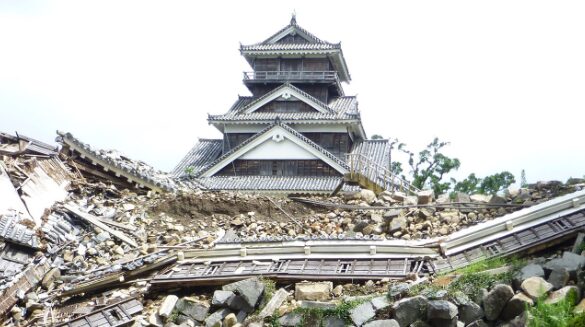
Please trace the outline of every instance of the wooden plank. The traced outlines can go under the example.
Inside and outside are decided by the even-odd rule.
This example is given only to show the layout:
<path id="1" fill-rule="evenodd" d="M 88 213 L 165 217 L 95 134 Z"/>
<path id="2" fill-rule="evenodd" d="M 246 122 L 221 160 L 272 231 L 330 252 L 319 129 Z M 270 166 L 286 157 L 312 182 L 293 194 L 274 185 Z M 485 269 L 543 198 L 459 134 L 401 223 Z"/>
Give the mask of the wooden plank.
<path id="1" fill-rule="evenodd" d="M 115 237 L 128 244 L 135 248 L 138 247 L 137 243 L 131 238 L 119 231 L 113 229 L 103 223 L 96 217 L 90 214 L 82 212 L 77 208 L 70 204 L 65 204 L 64 207 L 66 209 L 80 218 L 101 229 L 108 232 Z"/>

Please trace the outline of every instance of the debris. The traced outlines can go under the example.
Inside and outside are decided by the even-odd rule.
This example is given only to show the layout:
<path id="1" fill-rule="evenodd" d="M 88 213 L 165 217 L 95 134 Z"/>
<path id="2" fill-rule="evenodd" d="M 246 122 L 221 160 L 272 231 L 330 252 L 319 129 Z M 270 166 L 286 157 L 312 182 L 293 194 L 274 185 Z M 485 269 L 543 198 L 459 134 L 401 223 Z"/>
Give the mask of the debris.
<path id="1" fill-rule="evenodd" d="M 288 293 L 285 289 L 281 288 L 272 295 L 272 297 L 259 314 L 259 318 L 264 318 L 272 315 L 276 309 L 278 309 L 286 298 L 288 297 Z"/>
<path id="2" fill-rule="evenodd" d="M 332 282 L 304 282 L 300 283 L 295 283 L 295 299 L 298 300 L 324 301 L 328 300 L 331 298 L 330 294 L 333 288 Z"/>

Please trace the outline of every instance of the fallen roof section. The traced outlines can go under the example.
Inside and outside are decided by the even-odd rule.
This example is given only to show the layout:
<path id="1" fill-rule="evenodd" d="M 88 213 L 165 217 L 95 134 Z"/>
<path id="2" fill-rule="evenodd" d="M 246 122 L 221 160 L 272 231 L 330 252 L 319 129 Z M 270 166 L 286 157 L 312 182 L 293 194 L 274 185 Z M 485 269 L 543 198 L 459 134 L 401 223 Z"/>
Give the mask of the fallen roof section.
<path id="1" fill-rule="evenodd" d="M 85 176 L 115 184 L 115 185 L 132 189 L 139 191 L 150 190 L 157 192 L 175 191 L 177 185 L 167 174 L 157 170 L 143 162 L 133 160 L 113 150 L 103 150 L 95 149 L 77 139 L 70 133 L 58 132 L 59 137 L 58 140 L 63 146 L 62 152 L 68 157 L 81 172 Z"/>

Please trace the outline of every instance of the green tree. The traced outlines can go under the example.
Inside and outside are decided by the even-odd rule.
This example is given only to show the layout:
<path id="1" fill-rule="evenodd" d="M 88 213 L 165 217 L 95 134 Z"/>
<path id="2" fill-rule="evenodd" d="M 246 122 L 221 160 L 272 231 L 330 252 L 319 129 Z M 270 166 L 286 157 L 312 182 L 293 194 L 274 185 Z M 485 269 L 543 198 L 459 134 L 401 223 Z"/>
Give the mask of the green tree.
<path id="1" fill-rule="evenodd" d="M 454 187 L 454 191 L 459 192 L 470 194 L 476 193 L 478 189 L 478 187 L 482 180 L 481 178 L 476 177 L 475 173 L 471 173 L 467 178 L 460 182 L 457 182 Z"/>
<path id="2" fill-rule="evenodd" d="M 445 155 L 441 152 L 445 146 L 449 145 L 449 142 L 441 141 L 436 137 L 425 149 L 416 154 L 407 150 L 402 150 L 409 155 L 408 163 L 410 167 L 410 174 L 412 177 L 412 185 L 420 189 L 427 186 L 433 189 L 436 195 L 441 194 L 450 189 L 452 183 L 448 181 L 443 181 L 444 176 L 460 167 L 460 161 L 456 158 L 451 158 Z"/>
<path id="3" fill-rule="evenodd" d="M 371 136 L 372 141 L 373 140 L 384 139 L 383 136 L 382 136 L 378 134 L 375 134 Z"/>
<path id="4" fill-rule="evenodd" d="M 510 173 L 506 171 L 487 176 L 483 178 L 478 178 L 474 173 L 470 174 L 467 178 L 462 181 L 456 183 L 454 187 L 455 191 L 471 194 L 475 193 L 488 194 L 494 194 L 508 187 L 515 182 L 514 176 Z"/>

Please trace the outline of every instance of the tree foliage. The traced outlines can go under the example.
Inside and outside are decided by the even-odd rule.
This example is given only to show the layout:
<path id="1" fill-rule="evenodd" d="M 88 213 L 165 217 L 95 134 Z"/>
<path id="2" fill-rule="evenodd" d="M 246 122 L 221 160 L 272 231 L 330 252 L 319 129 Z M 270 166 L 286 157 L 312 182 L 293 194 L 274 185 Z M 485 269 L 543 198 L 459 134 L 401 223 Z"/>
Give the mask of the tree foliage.
<path id="1" fill-rule="evenodd" d="M 409 155 L 408 163 L 410 167 L 410 174 L 412 178 L 412 185 L 420 189 L 430 187 L 437 194 L 441 194 L 450 189 L 451 182 L 442 180 L 445 176 L 452 171 L 457 170 L 460 166 L 460 161 L 456 158 L 450 158 L 441 152 L 445 146 L 449 145 L 449 142 L 440 141 L 437 137 L 432 142 L 427 145 L 425 149 L 416 154 L 407 150 L 402 150 Z"/>
<path id="2" fill-rule="evenodd" d="M 469 175 L 466 179 L 455 184 L 454 190 L 460 192 L 471 194 L 473 193 L 490 194 L 494 194 L 505 189 L 514 183 L 515 183 L 515 179 L 514 175 L 507 171 L 502 172 L 487 176 L 483 178 L 479 178 L 473 173 Z"/>
<path id="3" fill-rule="evenodd" d="M 374 140 L 383 139 L 383 136 L 382 136 L 378 134 L 375 134 L 371 136 L 371 139 Z"/>

